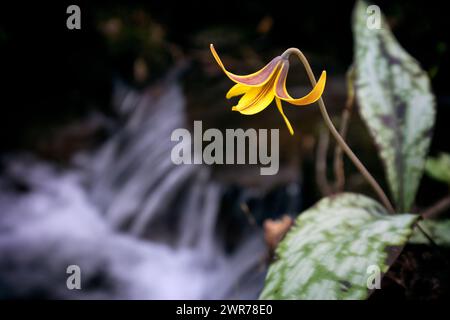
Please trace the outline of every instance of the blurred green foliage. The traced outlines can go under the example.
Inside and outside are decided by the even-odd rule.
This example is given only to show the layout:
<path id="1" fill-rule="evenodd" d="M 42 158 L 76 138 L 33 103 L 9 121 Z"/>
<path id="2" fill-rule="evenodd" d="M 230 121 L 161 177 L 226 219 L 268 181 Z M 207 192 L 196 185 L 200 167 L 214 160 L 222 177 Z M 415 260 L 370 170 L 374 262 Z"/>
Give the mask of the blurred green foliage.
<path id="1" fill-rule="evenodd" d="M 426 164 L 426 173 L 434 179 L 450 185 L 450 154 L 446 153 L 441 153 L 436 157 L 428 157 Z"/>

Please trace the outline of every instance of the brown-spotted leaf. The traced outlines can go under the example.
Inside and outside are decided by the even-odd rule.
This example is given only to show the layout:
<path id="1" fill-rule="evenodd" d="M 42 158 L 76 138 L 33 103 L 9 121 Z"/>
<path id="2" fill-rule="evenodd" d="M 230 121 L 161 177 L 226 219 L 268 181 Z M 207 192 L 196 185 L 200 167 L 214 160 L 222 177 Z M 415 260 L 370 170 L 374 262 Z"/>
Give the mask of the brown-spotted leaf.
<path id="1" fill-rule="evenodd" d="M 435 100 L 430 88 L 430 82 L 428 76 L 421 68 L 418 62 L 405 51 L 396 40 L 382 14 L 379 27 L 373 21 L 378 18 L 372 15 L 380 12 L 372 13 L 370 6 L 366 1 L 358 0 L 353 13 L 353 30 L 355 43 L 354 54 L 356 76 L 355 87 L 360 113 L 377 145 L 380 156 L 385 166 L 387 178 L 398 211 L 403 212 L 409 211 L 414 201 L 423 170 L 430 142 L 430 136 L 435 120 Z"/>
<path id="2" fill-rule="evenodd" d="M 276 252 L 276 259 L 269 268 L 261 298 L 266 299 L 366 299 L 371 293 L 367 285 L 373 267 L 377 268 L 381 273 L 385 273 L 410 236 L 418 215 L 408 214 L 388 215 L 385 208 L 374 200 L 365 196 L 351 193 L 338 194 L 340 195 L 324 198 L 313 207 L 299 215 L 295 223 L 278 246 Z"/>

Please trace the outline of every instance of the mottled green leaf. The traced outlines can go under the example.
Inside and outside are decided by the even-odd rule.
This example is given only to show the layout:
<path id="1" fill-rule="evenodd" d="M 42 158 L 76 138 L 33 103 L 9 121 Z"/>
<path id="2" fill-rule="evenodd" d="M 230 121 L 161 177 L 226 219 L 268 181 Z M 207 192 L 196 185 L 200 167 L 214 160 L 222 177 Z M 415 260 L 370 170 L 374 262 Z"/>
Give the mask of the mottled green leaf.
<path id="1" fill-rule="evenodd" d="M 387 215 L 385 209 L 377 202 L 365 196 L 349 193 L 345 193 L 336 196 L 325 198 L 299 216 L 294 225 L 279 245 L 276 251 L 276 260 L 271 264 L 267 276 L 264 289 L 261 295 L 261 299 L 366 299 L 370 293 L 367 287 L 367 268 L 372 265 L 378 266 L 381 272 L 385 273 L 388 269 L 392 259 L 406 242 L 412 231 L 412 227 L 418 216 L 410 214 Z"/>
<path id="2" fill-rule="evenodd" d="M 443 246 L 450 246 L 450 219 L 444 219 L 442 220 L 424 220 L 420 222 L 421 226 L 433 240 L 437 244 Z M 429 245 L 429 241 L 417 228 L 411 237 L 409 241 L 410 243 L 419 244 L 425 244 Z"/>
<path id="3" fill-rule="evenodd" d="M 367 20 L 375 17 L 368 15 L 368 5 L 365 1 L 359 0 L 356 4 L 353 15 L 353 28 L 355 43 L 355 56 L 356 76 L 355 87 L 360 113 L 367 125 L 379 149 L 380 156 L 385 166 L 388 182 L 399 212 L 408 212 L 413 203 L 422 174 L 425 161 L 430 142 L 430 135 L 435 119 L 435 100 L 430 88 L 430 82 L 428 76 L 421 68 L 418 62 L 407 53 L 399 44 L 391 32 L 385 18 L 381 15 L 381 28 L 377 29 Z"/>
<path id="4" fill-rule="evenodd" d="M 425 169 L 427 174 L 431 177 L 437 180 L 445 183 L 450 184 L 450 154 L 446 153 L 442 153 L 436 158 L 429 157 L 427 160 Z"/>

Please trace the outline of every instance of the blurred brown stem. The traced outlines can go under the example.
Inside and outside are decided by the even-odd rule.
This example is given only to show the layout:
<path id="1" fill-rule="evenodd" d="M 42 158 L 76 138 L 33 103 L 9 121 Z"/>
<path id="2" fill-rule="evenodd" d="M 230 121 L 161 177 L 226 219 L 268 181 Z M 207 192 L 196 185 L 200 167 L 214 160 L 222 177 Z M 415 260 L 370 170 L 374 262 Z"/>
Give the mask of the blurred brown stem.
<path id="1" fill-rule="evenodd" d="M 347 72 L 346 76 L 347 90 L 347 97 L 344 109 L 342 113 L 339 133 L 345 141 L 348 130 L 349 122 L 351 117 L 354 104 L 354 68 L 352 64 Z M 334 188 L 335 192 L 342 192 L 344 188 L 345 182 L 345 174 L 343 160 L 343 150 L 339 144 L 336 144 L 334 155 L 334 165 L 335 181 Z"/>
<path id="2" fill-rule="evenodd" d="M 329 183 L 327 177 L 327 156 L 329 144 L 329 131 L 321 127 L 319 135 L 319 139 L 317 147 L 316 156 L 317 161 L 316 168 L 316 182 L 320 191 L 323 196 L 330 196 L 333 192 L 333 188 Z"/>
<path id="3" fill-rule="evenodd" d="M 450 195 L 448 195 L 437 202 L 433 205 L 427 209 L 421 214 L 422 218 L 426 219 L 430 219 L 438 217 L 441 213 L 446 211 L 446 210 L 450 209 Z"/>

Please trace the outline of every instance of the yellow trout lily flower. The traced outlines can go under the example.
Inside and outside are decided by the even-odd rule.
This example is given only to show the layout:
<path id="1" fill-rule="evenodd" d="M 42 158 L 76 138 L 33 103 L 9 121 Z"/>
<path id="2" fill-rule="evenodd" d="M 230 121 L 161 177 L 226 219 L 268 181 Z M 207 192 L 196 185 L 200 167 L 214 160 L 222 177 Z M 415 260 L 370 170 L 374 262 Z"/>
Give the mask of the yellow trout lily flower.
<path id="1" fill-rule="evenodd" d="M 306 95 L 300 98 L 292 98 L 287 91 L 286 86 L 286 81 L 289 68 L 289 56 L 285 55 L 277 56 L 264 67 L 257 72 L 247 75 L 237 75 L 227 71 L 222 62 L 213 45 L 211 43 L 210 49 L 215 59 L 224 72 L 230 79 L 236 83 L 226 94 L 227 99 L 237 96 L 243 95 L 240 99 L 237 105 L 232 107 L 232 111 L 237 111 L 245 115 L 252 115 L 260 112 L 269 106 L 274 99 L 277 107 L 283 118 L 292 136 L 294 131 L 282 108 L 281 100 L 285 101 L 297 106 L 308 105 L 317 101 L 323 93 L 326 81 L 326 71 L 323 71 L 317 83 L 311 91 Z"/>

